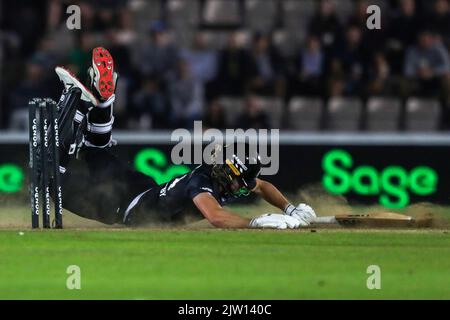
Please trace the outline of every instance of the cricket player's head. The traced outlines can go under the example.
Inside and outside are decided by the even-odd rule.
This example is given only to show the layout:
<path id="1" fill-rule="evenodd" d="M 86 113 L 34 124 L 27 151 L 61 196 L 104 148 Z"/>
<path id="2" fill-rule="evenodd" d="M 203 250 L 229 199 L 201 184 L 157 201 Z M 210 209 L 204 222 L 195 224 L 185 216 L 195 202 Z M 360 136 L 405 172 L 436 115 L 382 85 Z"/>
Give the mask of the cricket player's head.
<path id="1" fill-rule="evenodd" d="M 256 149 L 256 145 L 254 148 L 245 143 L 233 143 L 216 149 L 213 155 L 212 177 L 218 184 L 225 195 L 230 195 L 236 198 L 249 195 L 250 191 L 256 186 L 256 179 L 259 175 L 261 171 L 261 161 Z"/>

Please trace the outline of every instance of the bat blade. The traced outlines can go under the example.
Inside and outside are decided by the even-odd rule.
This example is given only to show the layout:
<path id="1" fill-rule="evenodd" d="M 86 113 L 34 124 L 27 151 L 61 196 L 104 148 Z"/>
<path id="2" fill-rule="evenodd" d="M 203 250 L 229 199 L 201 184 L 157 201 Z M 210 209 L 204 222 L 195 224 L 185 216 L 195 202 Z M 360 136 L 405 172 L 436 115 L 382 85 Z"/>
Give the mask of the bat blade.
<path id="1" fill-rule="evenodd" d="M 345 227 L 410 227 L 414 225 L 415 221 L 412 217 L 404 215 L 391 212 L 373 212 L 375 213 L 359 214 L 351 214 L 341 215 L 322 217 L 317 217 L 311 224 L 338 224 Z"/>

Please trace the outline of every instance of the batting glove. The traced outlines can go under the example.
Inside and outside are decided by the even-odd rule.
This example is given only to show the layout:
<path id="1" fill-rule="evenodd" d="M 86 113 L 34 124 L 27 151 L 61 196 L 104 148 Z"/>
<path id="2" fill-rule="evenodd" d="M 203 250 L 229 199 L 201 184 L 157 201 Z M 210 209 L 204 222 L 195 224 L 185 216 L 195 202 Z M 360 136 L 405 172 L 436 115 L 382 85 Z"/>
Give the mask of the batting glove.
<path id="1" fill-rule="evenodd" d="M 291 204 L 287 205 L 284 211 L 286 215 L 292 217 L 296 218 L 301 221 L 307 225 L 309 225 L 314 218 L 316 218 L 316 215 L 314 210 L 310 206 L 303 203 L 301 203 L 296 207 L 295 207 Z"/>
<path id="2" fill-rule="evenodd" d="M 265 214 L 251 220 L 250 227 L 255 228 L 261 228 L 284 229 L 294 229 L 298 228 L 304 225 L 297 219 L 286 215 L 280 214 Z"/>

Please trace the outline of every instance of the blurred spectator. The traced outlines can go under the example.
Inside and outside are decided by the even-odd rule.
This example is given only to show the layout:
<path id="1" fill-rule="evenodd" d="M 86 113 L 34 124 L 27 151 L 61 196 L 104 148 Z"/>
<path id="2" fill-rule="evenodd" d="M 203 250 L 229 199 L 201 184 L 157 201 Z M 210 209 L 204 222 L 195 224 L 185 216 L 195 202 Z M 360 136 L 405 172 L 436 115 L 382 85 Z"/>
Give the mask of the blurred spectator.
<path id="1" fill-rule="evenodd" d="M 377 96 L 394 94 L 393 85 L 393 81 L 390 68 L 385 56 L 382 52 L 377 52 L 374 56 L 372 63 L 370 65 L 368 73 L 369 73 L 368 86 L 368 94 Z"/>
<path id="2" fill-rule="evenodd" d="M 130 10 L 122 9 L 119 14 L 119 20 L 118 27 L 116 31 L 116 38 L 118 43 L 125 46 L 130 46 L 134 45 L 137 39 L 137 33 L 133 23 L 133 15 Z"/>
<path id="3" fill-rule="evenodd" d="M 82 1 L 78 4 L 82 13 L 81 18 L 81 24 L 83 32 L 90 32 L 95 31 L 97 26 L 97 22 L 96 17 L 97 17 L 96 12 L 92 4 L 88 3 L 88 1 Z M 64 7 L 63 12 L 67 11 Z"/>
<path id="4" fill-rule="evenodd" d="M 441 41 L 445 43 L 449 48 L 450 44 L 450 5 L 449 0 L 435 0 L 432 13 L 430 15 L 427 20 L 430 24 L 430 28 L 435 31 L 440 38 Z"/>
<path id="5" fill-rule="evenodd" d="M 368 17 L 367 10 L 370 3 L 366 0 L 356 0 L 354 7 L 353 12 L 348 19 L 347 26 L 357 26 L 361 30 L 363 46 L 366 48 L 366 53 L 372 56 L 371 52 L 376 52 L 382 48 L 383 48 L 385 41 L 385 32 L 387 24 L 385 20 L 385 15 L 381 14 L 381 29 L 368 30 L 367 25 L 367 21 Z"/>
<path id="6" fill-rule="evenodd" d="M 330 97 L 339 97 L 343 96 L 345 89 L 345 80 L 341 77 L 337 77 L 335 78 L 331 78 L 330 82 L 329 83 L 329 93 L 328 93 Z"/>
<path id="7" fill-rule="evenodd" d="M 301 56 L 301 71 L 303 79 L 314 78 L 318 78 L 322 75 L 323 71 L 323 54 L 321 48 L 320 41 L 316 37 L 312 36 L 308 38 L 307 43 L 306 49 L 303 50 Z"/>
<path id="8" fill-rule="evenodd" d="M 446 80 L 450 73 L 450 62 L 449 53 L 442 44 L 442 43 L 437 40 L 435 35 L 430 30 L 424 30 L 419 33 L 417 45 L 412 47 L 407 51 L 405 63 L 405 74 L 412 83 L 412 93 L 420 95 L 435 95 L 441 93 L 442 87 L 442 81 Z"/>
<path id="9" fill-rule="evenodd" d="M 322 92 L 321 83 L 324 70 L 324 54 L 322 50 L 320 40 L 314 36 L 309 36 L 306 42 L 306 48 L 301 50 L 299 55 L 295 77 L 292 82 L 292 85 L 296 87 L 293 89 L 295 94 L 306 95 L 318 95 Z"/>
<path id="10" fill-rule="evenodd" d="M 213 50 L 207 47 L 206 43 L 205 34 L 201 32 L 197 32 L 194 37 L 192 47 L 188 49 L 184 49 L 181 54 L 182 58 L 190 64 L 191 68 L 192 77 L 197 81 L 204 83 L 211 81 L 216 76 L 217 72 L 217 53 Z"/>
<path id="11" fill-rule="evenodd" d="M 285 92 L 285 81 L 282 68 L 283 62 L 280 55 L 274 47 L 270 45 L 269 39 L 267 35 L 256 33 L 253 39 L 251 52 L 249 58 L 248 74 L 250 78 L 249 81 L 251 91 L 261 95 L 268 95 L 283 96 Z"/>
<path id="12" fill-rule="evenodd" d="M 256 129 L 270 128 L 269 116 L 263 109 L 262 105 L 256 96 L 250 95 L 245 98 L 245 106 L 243 114 L 238 117 L 236 124 L 236 128 L 240 128 L 246 130 L 251 128 Z"/>
<path id="13" fill-rule="evenodd" d="M 178 127 L 193 128 L 193 121 L 202 119 L 204 99 L 204 87 L 202 83 L 194 79 L 191 73 L 190 65 L 184 60 L 179 60 L 177 66 L 177 72 L 175 78 L 169 82 L 169 93 L 171 106 L 172 108 L 170 116 L 170 121 L 173 127 Z"/>
<path id="14" fill-rule="evenodd" d="M 132 101 L 133 99 L 130 109 L 131 120 L 137 123 L 137 127 L 131 124 L 130 129 L 139 129 L 146 130 L 152 128 L 168 128 L 167 117 L 167 111 L 164 97 L 161 92 L 158 80 L 154 76 L 145 78 L 141 87 L 134 95 Z"/>
<path id="15" fill-rule="evenodd" d="M 107 31 L 106 33 L 107 47 L 111 54 L 114 58 L 115 68 L 121 77 L 128 75 L 132 73 L 133 67 L 131 63 L 130 52 L 129 48 L 126 44 L 122 43 L 122 38 L 120 38 L 118 30 L 113 28 Z"/>
<path id="16" fill-rule="evenodd" d="M 391 22 L 390 35 L 392 39 L 398 41 L 398 46 L 406 47 L 413 44 L 415 40 L 416 35 L 421 26 L 422 19 L 420 17 L 416 12 L 416 7 L 415 0 L 400 0 L 399 3 L 400 3 L 399 10 L 394 16 Z"/>
<path id="17" fill-rule="evenodd" d="M 21 52 L 25 58 L 31 55 L 35 49 L 41 37 L 35 35 L 44 35 L 45 28 L 46 24 L 45 20 L 46 2 L 42 1 L 28 1 L 24 4 L 23 1 L 9 1 L 7 5 L 3 5 L 5 10 L 2 13 L 4 21 L 2 25 L 2 31 L 5 29 L 15 33 L 19 36 L 20 40 Z"/>
<path id="18" fill-rule="evenodd" d="M 39 61 L 33 60 L 26 65 L 26 73 L 24 78 L 17 88 L 13 91 L 12 96 L 10 103 L 16 108 L 26 108 L 28 103 L 28 99 L 35 97 L 43 97 L 48 96 L 49 90 L 45 81 L 47 77 L 45 74 L 45 69 Z"/>
<path id="19" fill-rule="evenodd" d="M 59 79 L 55 76 L 54 69 L 56 65 L 60 64 L 63 58 L 60 51 L 58 49 L 58 41 L 50 36 L 45 36 L 40 42 L 38 48 L 30 58 L 34 63 L 39 64 L 43 71 L 40 81 L 48 86 L 47 90 L 47 97 L 54 97 L 61 92 L 61 87 L 59 87 Z"/>
<path id="20" fill-rule="evenodd" d="M 51 90 L 46 79 L 45 69 L 38 60 L 32 60 L 27 64 L 25 77 L 22 81 L 11 94 L 9 102 L 12 114 L 11 123 L 11 129 L 27 129 L 28 101 L 34 97 L 46 97 L 50 96 Z"/>
<path id="21" fill-rule="evenodd" d="M 338 59 L 334 59 L 331 63 L 329 76 L 327 80 L 327 90 L 326 95 L 332 97 L 338 97 L 344 95 L 345 83 L 345 74 L 342 65 Z"/>
<path id="22" fill-rule="evenodd" d="M 99 6 L 99 10 L 97 16 L 95 29 L 101 32 L 113 28 L 117 26 L 117 22 L 118 20 L 116 14 L 109 5 L 104 5 L 106 6 Z"/>
<path id="23" fill-rule="evenodd" d="M 221 93 L 227 95 L 242 95 L 246 84 L 246 72 L 249 58 L 246 50 L 242 48 L 242 44 L 240 41 L 238 33 L 233 33 L 229 35 L 226 47 L 220 52 L 218 66 L 218 70 L 217 83 Z"/>
<path id="24" fill-rule="evenodd" d="M 334 63 L 341 64 L 345 77 L 345 85 L 344 94 L 353 95 L 358 94 L 358 92 L 361 88 L 363 78 L 365 74 L 365 59 L 367 56 L 364 51 L 362 44 L 362 34 L 361 29 L 357 26 L 353 25 L 348 27 L 345 40 L 340 47 L 336 47 L 333 59 L 335 60 Z"/>
<path id="25" fill-rule="evenodd" d="M 338 17 L 336 13 L 336 5 L 334 0 L 321 0 L 316 13 L 311 20 L 309 24 L 309 33 L 318 37 L 321 41 L 323 47 L 325 51 L 328 51 L 339 42 L 341 38 L 342 30 L 341 24 Z"/>
<path id="26" fill-rule="evenodd" d="M 150 41 L 144 42 L 143 46 L 138 53 L 139 57 L 136 63 L 141 74 L 145 76 L 152 75 L 158 75 L 161 79 L 166 80 L 174 74 L 176 68 L 179 54 L 178 49 L 173 42 L 165 24 L 159 21 L 151 23 L 150 34 Z"/>
<path id="27" fill-rule="evenodd" d="M 52 32 L 59 26 L 63 12 L 63 5 L 61 1 L 57 0 L 51 0 L 48 2 L 47 11 L 47 30 Z"/>
<path id="28" fill-rule="evenodd" d="M 32 54 L 31 59 L 35 61 L 38 61 L 40 65 L 44 68 L 44 74 L 47 78 L 49 76 L 48 72 L 52 72 L 54 68 L 55 64 L 57 64 L 61 59 L 59 56 L 57 49 L 57 44 L 54 39 L 53 40 L 50 36 L 46 36 L 40 40 L 36 51 Z"/>
<path id="29" fill-rule="evenodd" d="M 389 35 L 387 44 L 388 52 L 388 58 L 394 74 L 401 74 L 403 66 L 405 50 L 410 46 L 414 44 L 417 34 L 421 24 L 421 20 L 420 16 L 416 14 L 416 6 L 414 0 L 399 0 L 399 9 L 392 17 L 389 25 Z"/>
<path id="30" fill-rule="evenodd" d="M 353 11 L 348 20 L 348 25 L 353 25 L 358 26 L 362 29 L 366 29 L 367 17 L 367 9 L 369 4 L 368 4 L 367 0 L 356 0 L 354 6 Z"/>
<path id="31" fill-rule="evenodd" d="M 118 74 L 117 90 L 121 93 L 116 98 L 116 113 L 120 113 L 120 117 L 115 117 L 119 126 L 121 118 L 125 123 L 127 119 L 126 109 L 128 104 L 132 104 L 131 97 L 133 91 L 137 89 L 141 83 L 141 79 L 140 75 L 133 64 L 131 55 L 137 39 L 137 35 L 135 30 L 133 30 L 132 16 L 129 10 L 122 9 L 119 13 L 117 26 L 106 31 L 106 41 L 105 45 L 108 49 L 114 58 L 115 70 Z M 162 123 L 160 118 L 158 123 Z"/>
<path id="32" fill-rule="evenodd" d="M 226 117 L 224 109 L 217 99 L 213 99 L 209 104 L 206 111 L 203 121 L 203 125 L 205 129 L 212 128 L 218 129 L 223 130 L 221 129 L 226 129 Z"/>
<path id="33" fill-rule="evenodd" d="M 85 83 L 87 76 L 87 70 L 91 63 L 91 58 L 92 50 L 96 45 L 95 39 L 93 34 L 89 32 L 82 32 L 80 33 L 76 33 L 75 40 L 75 46 L 70 50 L 69 55 L 69 66 L 67 66 L 79 79 Z"/>

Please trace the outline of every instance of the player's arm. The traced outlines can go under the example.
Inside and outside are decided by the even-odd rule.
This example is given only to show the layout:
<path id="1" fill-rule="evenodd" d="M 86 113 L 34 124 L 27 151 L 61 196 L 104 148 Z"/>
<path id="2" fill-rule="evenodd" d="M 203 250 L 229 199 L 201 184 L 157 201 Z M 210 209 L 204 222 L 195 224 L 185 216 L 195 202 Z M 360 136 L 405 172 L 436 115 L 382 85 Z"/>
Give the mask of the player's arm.
<path id="1" fill-rule="evenodd" d="M 302 222 L 295 218 L 286 215 L 276 214 L 266 214 L 250 220 L 233 213 L 222 207 L 210 193 L 204 192 L 197 195 L 192 199 L 195 205 L 210 223 L 216 227 L 221 228 L 274 228 L 281 229 L 292 228 L 298 228 Z"/>
<path id="2" fill-rule="evenodd" d="M 249 228 L 251 220 L 246 218 L 241 217 L 229 211 L 222 207 L 214 197 L 210 193 L 204 192 L 197 195 L 192 199 L 194 203 L 199 210 L 210 223 L 216 227 L 221 228 Z"/>
<path id="3" fill-rule="evenodd" d="M 267 202 L 283 211 L 290 203 L 284 196 L 273 184 L 267 181 L 257 178 L 255 188 L 251 191 L 261 196 Z"/>
<path id="4" fill-rule="evenodd" d="M 261 179 L 256 178 L 256 186 L 252 191 L 259 195 L 266 201 L 276 207 L 282 210 L 286 215 L 298 218 L 308 224 L 316 217 L 314 210 L 308 205 L 301 203 L 296 207 L 290 203 L 276 187 L 271 183 Z"/>

